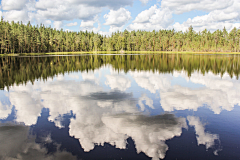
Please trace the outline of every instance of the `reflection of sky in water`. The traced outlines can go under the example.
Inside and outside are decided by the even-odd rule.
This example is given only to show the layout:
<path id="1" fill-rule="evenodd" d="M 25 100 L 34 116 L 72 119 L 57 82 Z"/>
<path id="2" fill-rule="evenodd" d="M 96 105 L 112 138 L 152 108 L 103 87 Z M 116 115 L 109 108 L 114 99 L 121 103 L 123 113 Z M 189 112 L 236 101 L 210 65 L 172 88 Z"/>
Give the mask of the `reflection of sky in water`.
<path id="1" fill-rule="evenodd" d="M 240 99 L 240 83 L 235 78 L 231 79 L 228 75 L 220 76 L 208 73 L 204 76 L 196 71 L 190 78 L 183 72 L 175 72 L 172 74 L 163 74 L 144 71 L 131 71 L 127 73 L 123 71 L 114 71 L 111 66 L 106 66 L 94 71 L 82 72 L 76 72 L 58 76 L 45 82 L 39 80 L 33 84 L 22 85 L 10 87 L 9 92 L 5 91 L 0 92 L 1 99 L 0 106 L 0 118 L 2 122 L 15 118 L 14 122 L 6 126 L 3 122 L 0 129 L 1 135 L 0 139 L 10 147 L 4 149 L 8 151 L 0 152 L 0 157 L 6 158 L 10 157 L 20 159 L 36 153 L 40 158 L 47 153 L 55 152 L 50 156 L 44 157 L 49 159 L 64 156 L 72 158 L 70 152 L 79 158 L 91 159 L 90 153 L 98 155 L 98 149 L 103 153 L 101 146 L 106 147 L 107 143 L 120 149 L 118 154 L 125 155 L 120 151 L 128 149 L 133 140 L 135 147 L 135 156 L 142 151 L 145 155 L 154 159 L 162 158 L 171 159 L 168 153 L 174 153 L 174 147 L 170 141 L 178 141 L 177 137 L 182 138 L 180 143 L 183 147 L 185 142 L 195 144 L 196 152 L 204 147 L 205 155 L 215 158 L 223 157 L 230 154 L 234 157 L 240 156 L 234 149 L 231 154 L 225 151 L 232 152 L 226 147 L 234 146 L 235 148 L 239 144 L 231 140 L 240 135 L 237 128 L 226 126 L 229 121 L 233 127 L 238 121 L 236 112 Z M 36 136 L 36 145 L 33 141 L 25 142 L 28 137 L 26 133 L 30 128 L 25 126 L 30 126 L 31 130 Z M 76 142 L 79 138 L 80 145 L 78 152 L 70 149 L 71 144 Z M 18 145 L 12 146 L 13 141 L 6 135 L 13 133 L 14 138 L 19 140 Z M 60 141 L 56 134 L 58 134 L 67 139 L 64 141 Z M 192 139 L 184 136 L 191 133 L 195 138 Z M 228 138 L 229 144 L 226 140 L 229 132 L 234 137 Z M 145 158 L 140 153 L 138 159 Z M 219 125 L 220 122 L 227 124 L 225 126 Z M 21 135 L 16 134 L 16 127 Z M 27 148 L 21 147 L 26 145 L 27 142 Z M 7 132 L 5 127 L 9 127 Z M 96 149 L 96 145 L 100 148 Z M 10 155 L 10 150 L 13 150 Z"/>

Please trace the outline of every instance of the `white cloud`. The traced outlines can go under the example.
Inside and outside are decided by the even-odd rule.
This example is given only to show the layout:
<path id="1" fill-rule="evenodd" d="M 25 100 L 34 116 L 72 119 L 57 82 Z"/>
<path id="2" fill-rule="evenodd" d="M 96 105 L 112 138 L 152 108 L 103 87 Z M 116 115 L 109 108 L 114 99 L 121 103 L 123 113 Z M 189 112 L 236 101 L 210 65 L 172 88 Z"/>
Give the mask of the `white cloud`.
<path id="1" fill-rule="evenodd" d="M 35 7 L 36 5 L 37 12 L 36 16 L 39 17 L 43 17 L 46 19 L 50 19 L 56 21 L 69 20 L 78 19 L 87 20 L 85 21 L 94 19 L 94 17 L 102 11 L 102 7 L 107 7 L 117 9 L 124 6 L 131 5 L 133 1 L 125 0 L 117 0 L 113 2 L 114 1 L 108 0 L 104 0 L 100 1 L 96 0 L 79 0 L 81 1 L 73 0 L 61 0 L 63 1 L 54 0 L 50 1 L 46 0 L 40 0 L 38 1 L 37 1 Z"/>
<path id="2" fill-rule="evenodd" d="M 50 26 L 52 24 L 51 20 L 46 20 L 41 23 L 46 26 Z"/>
<path id="3" fill-rule="evenodd" d="M 92 20 L 90 21 L 82 21 L 80 27 L 85 28 L 93 28 L 94 27 L 94 23 L 96 23 L 96 21 Z"/>
<path id="4" fill-rule="evenodd" d="M 101 8 L 91 6 L 87 6 L 82 4 L 77 5 L 70 3 L 66 1 L 57 1 L 45 2 L 45 0 L 41 0 L 36 3 L 37 12 L 35 16 L 56 21 L 70 20 L 77 19 L 87 19 L 85 20 L 93 19 L 95 15 L 101 12 Z"/>
<path id="5" fill-rule="evenodd" d="M 101 27 L 101 25 L 98 19 L 98 16 L 95 16 L 94 19 L 90 20 L 82 20 L 81 24 L 80 25 L 81 30 L 84 31 L 91 31 L 95 32 L 95 33 L 99 31 Z M 98 23 L 98 27 L 97 28 L 93 25 L 95 24 Z"/>
<path id="6" fill-rule="evenodd" d="M 119 31 L 122 31 L 123 27 L 124 26 L 120 27 L 110 26 L 109 31 L 109 35 L 111 35 L 111 33 Z"/>
<path id="7" fill-rule="evenodd" d="M 31 12 L 34 11 L 32 12 L 36 11 L 36 8 L 35 7 L 36 1 L 34 0 L 28 0 L 28 3 L 26 4 L 26 8 L 23 9 L 28 9 L 26 10 Z"/>
<path id="8" fill-rule="evenodd" d="M 36 9 L 45 10 L 48 8 L 54 8 L 54 6 L 58 6 L 59 5 L 63 2 L 65 1 L 62 1 L 62 2 L 55 0 L 50 1 L 46 0 L 40 0 L 36 2 L 35 7 Z"/>
<path id="9" fill-rule="evenodd" d="M 216 10 L 217 11 L 213 11 L 206 15 L 201 16 L 197 16 L 192 19 L 190 18 L 186 21 L 181 24 L 177 22 L 172 26 L 178 31 L 186 31 L 190 25 L 192 25 L 195 31 L 204 31 L 202 30 L 207 29 L 213 31 L 214 31 L 218 29 L 223 29 L 224 27 L 228 30 L 230 30 L 237 26 L 237 29 L 240 25 L 240 23 L 234 23 L 235 20 L 239 18 L 239 14 L 238 12 L 226 13 L 222 11 Z"/>
<path id="10" fill-rule="evenodd" d="M 121 8 L 117 10 L 116 11 L 112 10 L 111 9 L 109 13 L 104 15 L 104 17 L 106 21 L 104 24 L 105 25 L 110 25 L 110 30 L 108 31 L 113 32 L 114 32 L 118 30 L 121 30 L 124 25 L 131 19 L 131 13 L 127 10 L 125 8 Z"/>
<path id="11" fill-rule="evenodd" d="M 78 23 L 77 22 L 73 22 L 71 23 L 65 24 L 70 27 L 73 26 L 77 26 Z"/>
<path id="12" fill-rule="evenodd" d="M 12 11 L 7 11 L 2 13 L 4 17 L 5 22 L 6 20 L 10 22 L 13 21 L 23 21 L 24 23 L 28 23 L 26 22 L 30 21 L 30 19 L 27 11 L 23 10 L 17 11 L 19 10 L 10 10 Z"/>
<path id="13" fill-rule="evenodd" d="M 143 4 L 147 4 L 149 1 L 150 0 L 140 0 Z"/>
<path id="14" fill-rule="evenodd" d="M 99 31 L 101 26 L 99 22 L 98 24 L 98 27 L 96 27 L 98 28 L 94 27 L 95 22 L 96 23 L 98 22 L 94 20 L 83 21 L 85 20 L 82 21 L 80 26 L 82 31 L 89 31 L 98 32 Z"/>
<path id="15" fill-rule="evenodd" d="M 67 29 L 64 30 L 68 32 L 73 32 L 73 30 Z"/>
<path id="16" fill-rule="evenodd" d="M 181 24 L 177 21 L 173 26 L 176 30 L 181 31 L 179 30 L 186 31 L 189 26 L 192 25 L 194 29 L 194 30 L 199 31 L 206 29 L 213 31 L 226 27 L 227 30 L 230 30 L 237 26 L 237 29 L 240 25 L 238 22 L 239 22 L 240 18 L 240 12 L 238 8 L 240 7 L 240 2 L 237 0 L 232 0 L 228 1 L 222 0 L 212 0 L 194 1 L 192 2 L 188 1 L 175 1 L 163 0 L 162 5 L 163 7 L 167 7 L 173 10 L 178 14 L 194 10 L 199 10 L 206 11 L 210 12 L 205 15 L 201 16 L 197 16 L 193 18 L 190 18 L 186 21 Z"/>
<path id="17" fill-rule="evenodd" d="M 22 10 L 25 6 L 26 8 L 26 5 L 28 1 L 29 0 L 16 0 L 18 1 L 14 0 L 3 0 L 1 1 L 2 9 L 5 10 Z"/>
<path id="18" fill-rule="evenodd" d="M 152 16 L 154 15 L 156 10 L 157 10 L 157 5 L 153 5 L 155 6 L 151 6 L 148 10 L 145 10 L 138 14 L 134 21 L 132 22 L 135 23 L 144 23 L 149 22 L 149 21 L 151 17 Z"/>
<path id="19" fill-rule="evenodd" d="M 223 0 L 184 0 L 180 1 L 178 0 L 162 0 L 161 3 L 161 7 L 165 8 L 165 7 L 170 9 L 176 13 L 176 14 L 180 14 L 186 12 L 188 12 L 194 10 L 200 10 L 207 11 L 220 10 L 225 9 L 232 6 L 235 0 L 227 0 L 229 1 Z"/>
<path id="20" fill-rule="evenodd" d="M 118 9 L 122 7 L 128 6 L 133 4 L 133 0 L 113 0 L 115 1 L 109 0 L 100 0 L 102 1 L 96 0 L 67 0 L 71 3 L 76 4 L 84 4 L 88 6 L 102 7 L 106 7 L 117 10 Z"/>
<path id="21" fill-rule="evenodd" d="M 131 18 L 131 13 L 124 7 L 128 6 L 132 6 L 134 1 L 132 0 L 87 0 L 42 0 L 34 1 L 36 0 L 2 0 L 1 7 L 4 10 L 2 14 L 5 20 L 12 21 L 23 21 L 23 23 L 27 23 L 29 21 L 38 24 L 42 23 L 48 26 L 50 25 L 45 21 L 61 21 L 64 25 L 64 21 L 69 21 L 77 19 L 82 20 L 81 27 L 83 31 L 87 30 L 97 32 L 104 35 L 110 35 L 112 32 L 121 31 Z M 240 0 L 231 0 L 227 1 L 223 0 L 185 0 L 181 1 L 175 0 L 162 0 L 161 3 L 154 5 L 148 9 L 141 12 L 127 28 L 129 30 L 148 30 L 170 29 L 174 28 L 178 31 L 182 30 L 185 31 L 191 24 L 194 28 L 194 30 L 199 31 L 206 29 L 213 31 L 219 29 L 223 29 L 224 25 L 229 31 L 234 27 L 239 27 L 240 13 L 239 9 L 240 5 Z M 195 10 L 205 11 L 207 15 L 201 16 L 197 16 L 187 20 L 180 24 L 177 20 L 173 26 L 173 14 L 180 14 L 192 11 L 197 11 Z M 104 8 L 110 9 L 109 13 L 104 15 L 106 21 L 103 25 L 109 25 L 109 32 L 100 31 L 102 24 L 95 19 L 95 17 L 100 15 Z M 66 25 L 69 26 L 77 26 L 76 22 L 72 22 Z M 143 4 L 147 4 L 150 0 L 140 0 Z M 98 23 L 98 27 L 93 26 L 94 23 Z M 0 15 L 1 17 L 1 10 Z"/>
<path id="22" fill-rule="evenodd" d="M 61 21 L 54 21 L 53 24 L 54 24 L 54 28 L 57 28 L 55 29 L 60 30 L 62 28 L 63 24 L 63 22 Z"/>
<path id="23" fill-rule="evenodd" d="M 140 13 L 138 15 L 133 22 L 133 23 L 128 26 L 128 29 L 131 30 L 154 30 L 165 29 L 169 27 L 173 22 L 172 15 L 173 12 L 167 8 L 158 8 L 157 5 L 154 5 L 147 10 L 143 11 Z"/>
<path id="24" fill-rule="evenodd" d="M 106 36 L 104 35 L 108 36 L 111 36 L 111 32 L 109 31 L 110 32 L 102 31 L 97 32 L 101 35 Z"/>
<path id="25" fill-rule="evenodd" d="M 202 123 L 201 123 L 199 118 L 197 117 L 192 116 L 188 116 L 187 119 L 189 121 L 189 125 L 194 127 L 196 132 L 196 136 L 198 145 L 200 145 L 201 144 L 206 146 L 206 149 L 213 148 L 215 144 L 215 141 L 220 141 L 219 138 L 220 137 L 216 134 L 213 134 L 205 132 L 205 129 Z M 218 154 L 217 152 L 221 150 L 220 147 L 214 151 L 215 156 L 216 155 Z"/>

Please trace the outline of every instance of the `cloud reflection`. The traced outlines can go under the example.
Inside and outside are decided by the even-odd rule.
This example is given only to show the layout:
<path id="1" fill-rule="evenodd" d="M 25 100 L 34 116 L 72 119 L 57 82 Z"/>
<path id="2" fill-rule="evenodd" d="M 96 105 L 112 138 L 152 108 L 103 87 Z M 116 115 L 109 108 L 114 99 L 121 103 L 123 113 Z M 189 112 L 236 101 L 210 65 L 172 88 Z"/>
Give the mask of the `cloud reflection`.
<path id="1" fill-rule="evenodd" d="M 0 100 L 0 119 L 4 119 L 8 117 L 9 113 L 10 115 L 12 111 L 12 106 L 10 105 L 5 104 L 4 106 Z"/>
<path id="2" fill-rule="evenodd" d="M 143 101 L 145 101 L 147 106 L 148 106 L 152 109 L 155 109 L 153 105 L 153 100 L 146 96 L 148 95 L 144 94 L 139 98 L 138 104 L 140 107 L 142 112 L 143 111 L 145 110 L 145 104 L 144 106 Z"/>
<path id="3" fill-rule="evenodd" d="M 154 159 L 164 158 L 168 147 L 165 141 L 182 134 L 182 129 L 187 127 L 186 118 L 178 118 L 171 114 L 166 114 L 153 117 L 141 115 L 141 111 L 146 109 L 144 103 L 154 110 L 153 100 L 144 94 L 138 98 L 134 98 L 134 93 L 122 92 L 130 87 L 127 78 L 122 74 L 118 80 L 117 74 L 113 76 L 109 75 L 105 84 L 107 83 L 113 90 L 109 90 L 100 85 L 94 80 L 95 74 L 91 73 L 85 73 L 81 75 L 85 81 L 77 81 L 60 78 L 55 81 L 38 82 L 33 85 L 27 82 L 26 86 L 12 86 L 8 95 L 11 103 L 16 109 L 16 122 L 21 122 L 29 126 L 35 124 L 38 116 L 40 116 L 42 108 L 48 108 L 50 112 L 49 120 L 55 122 L 55 125 L 61 128 L 61 117 L 58 116 L 73 112 L 77 117 L 72 119 L 69 128 L 69 135 L 78 138 L 84 151 L 88 151 L 93 150 L 96 144 L 101 145 L 108 143 L 122 149 L 126 149 L 126 141 L 129 136 L 135 141 L 136 147 L 138 153 L 143 152 L 148 156 Z M 229 98 L 230 91 L 234 89 L 232 84 L 233 80 L 227 80 L 225 87 L 216 88 L 220 85 L 218 85 L 214 88 L 205 84 L 206 87 L 198 89 L 187 88 L 180 85 L 171 85 L 171 81 L 174 77 L 169 74 L 162 74 L 150 72 L 129 72 L 139 86 L 148 90 L 152 93 L 160 92 L 161 102 L 164 111 L 168 111 L 189 109 L 196 110 L 203 104 L 208 104 L 215 113 L 220 113 L 222 109 L 231 110 L 233 108 Z M 204 132 L 204 127 L 198 119 L 193 117 L 188 117 L 189 124 L 195 127 L 198 143 L 205 145 L 207 149 L 214 145 L 214 141 L 218 139 L 217 135 Z M 113 84 L 122 78 L 126 80 L 121 84 Z M 235 98 L 239 96 L 234 91 Z M 139 104 L 140 109 L 135 105 Z M 108 78 L 116 79 L 112 81 Z M 216 83 L 219 81 L 212 81 Z"/>
<path id="4" fill-rule="evenodd" d="M 200 145 L 201 144 L 206 146 L 206 150 L 207 149 L 214 147 L 215 143 L 215 141 L 216 141 L 220 142 L 219 137 L 217 134 L 213 134 L 205 132 L 205 130 L 204 126 L 200 121 L 199 117 L 189 116 L 187 118 L 188 122 L 189 120 L 189 125 L 194 127 L 196 132 L 197 140 L 198 145 Z M 219 154 L 216 152 L 220 151 L 220 148 L 214 151 L 215 156 L 216 155 Z"/>
<path id="5" fill-rule="evenodd" d="M 41 147 L 39 144 L 35 143 L 34 138 L 29 138 L 29 128 L 30 127 L 19 124 L 12 124 L 6 123 L 8 124 L 0 124 L 0 159 L 5 160 L 33 160 L 31 159 L 38 160 L 50 160 L 54 159 L 59 160 L 71 160 L 78 159 L 71 154 L 72 153 L 58 151 L 55 153 L 47 156 L 47 152 L 46 148 Z"/>
<path id="6" fill-rule="evenodd" d="M 160 158 L 163 159 L 168 149 L 168 147 L 165 143 L 166 140 L 171 139 L 176 136 L 180 136 L 182 132 L 182 128 L 187 128 L 187 126 L 185 118 L 177 118 L 173 116 L 175 115 L 169 114 L 160 115 L 153 117 L 149 117 L 140 115 L 119 114 L 121 115 L 109 116 L 104 116 L 102 119 L 103 123 L 115 133 L 118 134 L 126 135 L 130 137 L 134 140 L 136 147 L 138 153 L 142 152 L 156 160 Z"/>
<path id="7" fill-rule="evenodd" d="M 142 72 L 135 71 L 130 73 L 138 85 L 140 87 L 150 91 L 151 93 L 155 93 L 159 92 L 161 100 L 160 101 L 162 107 L 164 111 L 185 110 L 187 109 L 197 111 L 199 107 L 200 107 L 206 104 L 215 114 L 220 114 L 222 110 L 232 111 L 235 105 L 240 104 L 240 96 L 239 92 L 240 88 L 240 83 L 235 78 L 231 79 L 228 75 L 224 75 L 222 79 L 220 75 L 215 75 L 210 72 L 203 75 L 197 71 L 193 73 L 189 79 L 185 72 L 174 72 L 173 76 L 169 74 L 162 74 L 142 71 Z M 180 83 L 177 85 L 172 85 L 172 81 L 177 77 L 183 77 L 187 82 L 190 81 L 196 84 L 201 84 L 205 86 L 201 88 L 193 88 L 184 86 Z"/>
<path id="8" fill-rule="evenodd" d="M 107 79 L 105 83 L 106 85 L 110 86 L 111 89 L 116 89 L 122 91 L 124 91 L 131 87 L 131 81 L 123 75 L 114 74 L 112 75 L 106 75 L 106 79 Z"/>

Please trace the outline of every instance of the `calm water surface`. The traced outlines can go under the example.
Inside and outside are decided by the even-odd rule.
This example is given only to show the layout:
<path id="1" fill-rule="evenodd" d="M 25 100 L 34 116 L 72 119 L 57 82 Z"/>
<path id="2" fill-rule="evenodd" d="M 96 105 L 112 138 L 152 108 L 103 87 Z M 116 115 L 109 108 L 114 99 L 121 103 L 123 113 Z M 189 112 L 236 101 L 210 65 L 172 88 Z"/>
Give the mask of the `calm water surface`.
<path id="1" fill-rule="evenodd" d="M 64 160 L 71 159 L 164 159 L 168 160 L 192 159 L 196 160 L 211 159 L 233 160 L 240 159 L 240 83 L 238 79 L 240 71 L 240 56 L 204 55 L 160 55 L 95 55 L 73 56 L 27 57 L 9 57 L 1 58 L 0 79 L 0 160 L 15 159 L 19 160 L 38 159 L 59 159 Z"/>

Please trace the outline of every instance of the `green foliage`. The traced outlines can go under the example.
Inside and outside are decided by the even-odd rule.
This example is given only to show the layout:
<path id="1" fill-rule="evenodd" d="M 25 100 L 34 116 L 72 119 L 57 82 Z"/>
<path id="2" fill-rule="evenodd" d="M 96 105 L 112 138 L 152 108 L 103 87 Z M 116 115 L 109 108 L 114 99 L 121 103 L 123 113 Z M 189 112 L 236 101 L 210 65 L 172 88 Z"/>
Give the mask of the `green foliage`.
<path id="1" fill-rule="evenodd" d="M 130 32 L 126 30 L 122 32 L 116 32 L 109 36 L 105 36 L 90 32 L 72 32 L 54 29 L 43 25 L 37 26 L 32 26 L 30 22 L 26 25 L 21 23 L 7 22 L 2 20 L 0 23 L 0 54 L 21 53 L 35 53 L 58 52 L 92 51 L 118 51 L 122 50 L 129 51 L 177 51 L 220 52 L 240 52 L 240 29 L 234 28 L 229 34 L 224 27 L 223 31 L 219 30 L 212 33 L 206 30 L 199 32 L 194 31 L 192 26 L 189 27 L 188 31 L 184 32 L 177 32 L 173 30 L 163 30 L 148 32 L 150 31 L 132 31 Z"/>

